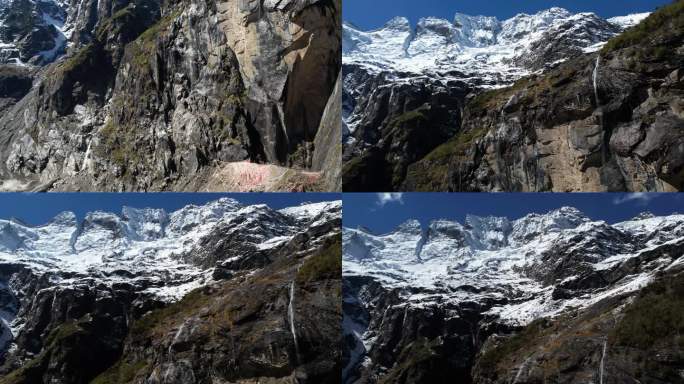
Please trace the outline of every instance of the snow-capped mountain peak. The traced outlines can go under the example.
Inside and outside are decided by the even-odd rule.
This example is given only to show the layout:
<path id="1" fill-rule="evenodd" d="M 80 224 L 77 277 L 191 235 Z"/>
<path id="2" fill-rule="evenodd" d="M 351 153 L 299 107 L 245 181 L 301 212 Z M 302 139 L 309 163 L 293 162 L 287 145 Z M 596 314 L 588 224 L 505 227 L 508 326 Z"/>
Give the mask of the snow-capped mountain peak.
<path id="1" fill-rule="evenodd" d="M 570 12 L 562 8 L 551 8 L 532 15 L 526 14 L 519 14 L 501 23 L 501 31 L 498 36 L 498 42 L 505 42 L 512 43 L 529 37 L 533 34 L 538 34 L 547 30 L 555 24 L 572 16 Z"/>
<path id="2" fill-rule="evenodd" d="M 161 209 L 139 209 L 128 207 L 124 207 L 122 211 L 122 218 L 127 222 L 130 235 L 137 240 L 151 240 L 160 238 L 165 235 L 165 229 L 169 221 L 169 217 L 165 210 Z"/>
<path id="3" fill-rule="evenodd" d="M 397 16 L 388 21 L 380 30 L 392 30 L 400 32 L 411 32 L 411 25 L 409 19 L 405 17 Z"/>
<path id="4" fill-rule="evenodd" d="M 397 227 L 396 232 L 400 233 L 415 234 L 417 233 L 420 234 L 422 230 L 421 229 L 421 225 L 420 221 L 412 219 L 408 220 L 401 224 Z"/>
<path id="5" fill-rule="evenodd" d="M 227 214 L 237 211 L 243 207 L 238 201 L 228 198 L 223 198 L 203 206 L 189 205 L 170 214 L 169 219 L 168 231 L 178 234 L 192 229 L 200 225 L 211 222 L 215 222 Z"/>
<path id="6" fill-rule="evenodd" d="M 622 265 L 644 257 L 653 257 L 661 248 L 670 259 L 652 263 L 646 268 L 615 283 L 614 292 L 627 292 L 642 287 L 635 280 L 645 283 L 660 269 L 681 261 L 668 247 L 684 247 L 684 215 L 674 215 L 661 217 L 643 216 L 622 223 L 610 224 L 603 221 L 594 221 L 575 208 L 565 207 L 543 214 L 530 214 L 514 221 L 504 218 L 468 216 L 463 224 L 449 220 L 434 220 L 425 232 L 406 230 L 405 223 L 400 229 L 385 235 L 375 235 L 369 232 L 345 229 L 343 237 L 344 275 L 371 277 L 388 289 L 398 289 L 406 295 L 406 300 L 417 305 L 424 305 L 427 300 L 476 300 L 472 292 L 459 292 L 455 287 L 466 286 L 489 292 L 487 297 L 498 297 L 500 288 L 529 298 L 535 298 L 534 314 L 515 313 L 521 302 L 491 311 L 508 321 L 524 323 L 542 313 L 551 314 L 560 312 L 567 306 L 579 306 L 595 301 L 589 296 L 562 303 L 553 300 L 550 293 L 563 281 L 590 279 L 597 273 L 623 273 Z"/>
<path id="7" fill-rule="evenodd" d="M 163 209 L 123 207 L 121 214 L 99 211 L 87 213 L 80 224 L 73 212 L 61 213 L 44 225 L 32 226 L 0 219 L 0 263 L 23 264 L 39 275 L 43 273 L 101 277 L 121 270 L 132 275 L 143 275 L 146 281 L 159 280 L 153 291 L 163 298 L 178 298 L 211 275 L 206 265 L 215 266 L 201 259 L 202 248 L 215 245 L 215 231 L 221 231 L 221 236 L 240 243 L 243 258 L 249 256 L 248 250 L 259 251 L 277 248 L 308 228 L 337 220 L 341 212 L 341 202 L 312 204 L 286 209 L 281 213 L 265 205 L 244 206 L 234 199 L 222 199 L 202 205 L 189 205 L 169 214 Z M 186 282 L 170 291 L 159 290 L 159 286 L 175 285 Z M 114 282 L 116 278 L 103 278 L 103 282 Z"/>
<path id="8" fill-rule="evenodd" d="M 458 41 L 462 46 L 475 47 L 481 47 L 490 45 L 495 43 L 497 36 L 501 29 L 501 24 L 496 17 L 478 16 L 473 16 L 457 13 L 454 18 L 453 24 L 458 32 Z"/>
<path id="9" fill-rule="evenodd" d="M 643 220 L 652 219 L 656 217 L 652 212 L 646 211 L 644 212 L 643 212 L 631 219 L 630 221 L 638 221 Z"/>
<path id="10" fill-rule="evenodd" d="M 71 211 L 65 211 L 58 214 L 53 218 L 49 221 L 47 225 L 53 225 L 74 226 L 78 226 L 78 219 L 75 213 Z M 27 224 L 21 223 L 25 226 Z"/>
<path id="11" fill-rule="evenodd" d="M 343 63 L 358 65 L 373 74 L 384 72 L 409 73 L 417 77 L 427 74 L 439 77 L 447 73 L 449 78 L 465 81 L 475 78 L 486 86 L 499 86 L 507 84 L 533 72 L 544 69 L 546 65 L 559 62 L 587 51 L 597 50 L 603 44 L 626 28 L 643 19 L 647 14 L 605 20 L 593 13 L 582 13 L 574 14 L 563 8 L 553 8 L 533 14 L 519 14 L 502 22 L 494 17 L 468 15 L 457 13 L 452 21 L 431 17 L 420 19 L 414 32 L 408 20 L 402 17 L 393 18 L 381 28 L 370 31 L 363 31 L 349 22 L 343 25 Z"/>

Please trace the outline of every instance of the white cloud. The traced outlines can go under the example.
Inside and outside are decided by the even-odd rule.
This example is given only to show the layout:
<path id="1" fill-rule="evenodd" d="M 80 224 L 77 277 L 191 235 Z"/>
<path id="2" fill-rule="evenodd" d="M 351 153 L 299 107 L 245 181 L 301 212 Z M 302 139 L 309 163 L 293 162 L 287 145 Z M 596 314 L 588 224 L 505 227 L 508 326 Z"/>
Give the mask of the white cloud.
<path id="1" fill-rule="evenodd" d="M 389 203 L 398 203 L 403 205 L 403 193 L 379 193 L 377 194 L 378 200 L 378 205 L 380 206 L 384 206 Z"/>
<path id="2" fill-rule="evenodd" d="M 615 198 L 613 202 L 615 205 L 619 205 L 624 204 L 630 202 L 636 202 L 641 205 L 647 205 L 651 201 L 660 196 L 656 193 L 646 193 L 640 192 L 636 193 L 624 194 L 619 196 Z"/>

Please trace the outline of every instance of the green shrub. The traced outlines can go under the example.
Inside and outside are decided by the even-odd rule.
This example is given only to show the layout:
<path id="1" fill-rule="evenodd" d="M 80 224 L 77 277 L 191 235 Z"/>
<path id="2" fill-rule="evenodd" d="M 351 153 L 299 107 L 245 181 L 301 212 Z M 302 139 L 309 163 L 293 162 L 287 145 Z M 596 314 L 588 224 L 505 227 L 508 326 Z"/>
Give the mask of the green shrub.
<path id="1" fill-rule="evenodd" d="M 91 43 L 82 48 L 78 51 L 72 56 L 66 59 L 57 66 L 56 71 L 57 73 L 62 75 L 73 71 L 88 62 L 95 51 L 95 46 Z"/>
<path id="2" fill-rule="evenodd" d="M 680 276 L 662 279 L 643 289 L 637 298 L 626 310 L 624 316 L 616 327 L 610 334 L 610 344 L 647 349 L 661 342 L 673 342 L 684 346 L 684 277 Z"/>
<path id="3" fill-rule="evenodd" d="M 119 361 L 112 367 L 91 381 L 91 384 L 120 384 L 131 383 L 138 373 L 148 367 L 148 364 L 143 361 L 132 363 L 123 361 Z"/>
<path id="4" fill-rule="evenodd" d="M 134 10 L 135 5 L 132 3 L 127 6 L 117 11 L 109 18 L 100 24 L 95 33 L 98 40 L 103 41 L 109 36 L 118 35 L 127 22 L 135 17 Z"/>
<path id="5" fill-rule="evenodd" d="M 530 324 L 521 331 L 503 342 L 498 346 L 487 351 L 479 360 L 480 368 L 481 372 L 491 372 L 495 370 L 498 365 L 508 357 L 514 354 L 529 345 L 533 344 L 538 340 L 545 335 L 548 328 L 548 319 L 538 319 Z"/>
<path id="6" fill-rule="evenodd" d="M 156 47 L 158 37 L 167 30 L 170 25 L 182 14 L 182 9 L 177 9 L 165 16 L 155 24 L 145 31 L 132 43 L 128 47 L 130 54 L 130 62 L 138 68 L 144 68 L 150 63 L 150 59 L 154 57 L 154 51 Z"/>
<path id="7" fill-rule="evenodd" d="M 435 340 L 429 340 L 423 337 L 416 340 L 403 349 L 398 359 L 399 363 L 392 368 L 387 375 L 383 377 L 379 380 L 379 384 L 387 384 L 401 382 L 404 375 L 414 367 L 418 367 L 427 363 L 432 359 L 436 357 L 440 357 L 438 352 L 434 350 L 439 347 L 439 342 Z"/>
<path id="8" fill-rule="evenodd" d="M 422 160 L 409 166 L 406 179 L 414 190 L 421 192 L 428 192 L 438 190 L 447 190 L 449 183 L 449 172 L 453 164 L 458 162 L 459 158 L 467 154 L 467 151 L 472 148 L 476 141 L 485 136 L 488 131 L 483 127 L 460 133 L 445 143 L 436 148 Z"/>
<path id="9" fill-rule="evenodd" d="M 649 41 L 660 34 L 669 33 L 681 34 L 684 27 L 684 0 L 676 0 L 671 4 L 663 7 L 657 10 L 639 24 L 631 28 L 612 39 L 606 44 L 602 50 L 603 54 Z"/>
<path id="10" fill-rule="evenodd" d="M 163 308 L 154 310 L 148 313 L 141 318 L 134 322 L 130 329 L 130 335 L 134 338 L 142 338 L 151 336 L 155 329 L 165 330 L 166 320 L 176 318 L 182 318 L 194 315 L 201 308 L 208 305 L 212 297 L 206 291 L 206 287 L 202 287 L 194 290 L 187 294 L 179 301 Z"/>
<path id="11" fill-rule="evenodd" d="M 332 243 L 319 253 L 311 257 L 302 265 L 297 274 L 296 279 L 298 283 L 303 283 L 323 280 L 328 279 L 340 279 L 342 273 L 341 238 L 337 237 Z"/>
<path id="12" fill-rule="evenodd" d="M 121 167 L 124 173 L 127 173 L 127 164 L 140 164 L 142 160 L 141 154 L 136 144 L 135 134 L 135 130 L 126 126 L 118 126 L 111 119 L 97 132 L 101 139 L 100 145 L 94 149 L 98 155 L 104 158 L 109 158 L 115 164 Z"/>
<path id="13" fill-rule="evenodd" d="M 425 106 L 403 113 L 395 118 L 390 122 L 390 126 L 394 127 L 406 124 L 406 123 L 414 121 L 423 121 L 427 120 L 425 113 L 429 108 Z"/>
<path id="14" fill-rule="evenodd" d="M 431 161 L 437 161 L 447 159 L 459 155 L 463 155 L 467 150 L 471 148 L 475 141 L 485 136 L 488 130 L 484 128 L 479 128 L 460 133 L 444 144 L 438 147 L 425 157 L 426 160 Z"/>
<path id="15" fill-rule="evenodd" d="M 49 362 L 50 351 L 56 349 L 59 343 L 66 339 L 83 331 L 76 321 L 71 321 L 63 324 L 51 331 L 46 339 L 43 351 L 27 363 L 0 379 L 0 384 L 14 384 L 37 383 L 41 379 L 42 373 Z"/>

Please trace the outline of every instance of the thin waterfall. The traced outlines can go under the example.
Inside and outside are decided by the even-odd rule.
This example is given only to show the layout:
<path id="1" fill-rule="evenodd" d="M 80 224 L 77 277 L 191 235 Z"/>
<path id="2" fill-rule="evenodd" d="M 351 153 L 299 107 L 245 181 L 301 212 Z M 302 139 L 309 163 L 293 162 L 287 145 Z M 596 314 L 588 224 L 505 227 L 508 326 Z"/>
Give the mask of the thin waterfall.
<path id="1" fill-rule="evenodd" d="M 593 82 L 594 94 L 597 108 L 600 104 L 599 105 L 598 84 L 598 75 L 600 63 L 600 55 L 598 55 L 596 60 L 595 67 L 593 73 Z"/>
<path id="2" fill-rule="evenodd" d="M 610 139 L 610 133 L 605 130 L 604 117 L 600 102 L 598 90 L 598 81 L 600 62 L 601 58 L 599 54 L 596 59 L 595 66 L 593 73 L 593 84 L 596 107 L 597 111 L 597 115 L 599 119 L 599 123 L 603 132 L 602 153 L 602 160 L 603 164 L 607 163 L 609 154 L 608 144 Z"/>
<path id="3" fill-rule="evenodd" d="M 405 310 L 402 322 L 402 328 L 405 328 L 407 318 L 409 309 L 409 305 L 408 304 L 405 306 Z"/>
<path id="4" fill-rule="evenodd" d="M 80 168 L 79 171 L 81 171 L 85 169 L 87 165 L 87 162 L 90 156 L 91 151 L 91 147 L 93 139 L 91 137 L 91 139 L 88 144 L 82 163 Z"/>
<path id="5" fill-rule="evenodd" d="M 298 341 L 296 333 L 295 323 L 294 316 L 294 295 L 295 281 L 292 281 L 289 291 L 288 317 L 289 319 L 290 327 L 294 342 L 296 354 L 296 358 L 298 362 L 299 356 L 299 350 Z"/>
<path id="6" fill-rule="evenodd" d="M 600 384 L 603 384 L 604 380 L 603 381 L 604 373 L 604 363 L 606 354 L 607 346 L 607 340 L 605 340 L 603 344 L 603 348 L 602 355 L 600 363 Z"/>
<path id="7" fill-rule="evenodd" d="M 519 381 L 523 372 L 529 363 L 533 356 L 532 354 L 531 356 L 527 357 L 519 367 L 516 375 L 512 383 L 513 384 L 517 384 Z"/>

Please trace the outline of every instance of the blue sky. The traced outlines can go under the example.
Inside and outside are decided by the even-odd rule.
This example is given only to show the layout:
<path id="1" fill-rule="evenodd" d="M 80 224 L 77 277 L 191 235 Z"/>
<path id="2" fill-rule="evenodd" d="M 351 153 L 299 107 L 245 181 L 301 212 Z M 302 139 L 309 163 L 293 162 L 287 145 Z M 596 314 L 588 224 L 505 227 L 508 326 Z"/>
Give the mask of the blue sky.
<path id="1" fill-rule="evenodd" d="M 482 216 L 499 216 L 516 219 L 531 213 L 544 213 L 565 206 L 572 206 L 580 210 L 593 219 L 614 223 L 626 220 L 646 211 L 659 215 L 665 215 L 675 213 L 684 213 L 684 195 L 676 193 L 668 194 L 587 194 L 580 193 L 566 194 L 555 193 L 545 194 L 530 193 L 524 194 L 452 194 L 409 193 L 405 194 L 345 194 L 343 200 L 344 207 L 343 220 L 345 226 L 354 228 L 363 225 L 378 233 L 387 233 L 406 220 L 416 218 L 426 225 L 433 219 L 448 219 L 463 222 L 467 213 Z"/>
<path id="2" fill-rule="evenodd" d="M 451 20 L 456 12 L 474 15 L 496 16 L 500 19 L 507 19 L 519 13 L 533 13 L 556 6 L 565 8 L 574 12 L 594 12 L 606 18 L 634 13 L 651 11 L 659 6 L 671 3 L 671 0 L 523 0 L 378 0 L 343 0 L 343 16 L 345 21 L 351 22 L 365 30 L 377 28 L 395 16 L 404 16 L 409 18 L 415 26 L 420 17 L 432 16 L 445 18 Z"/>
<path id="3" fill-rule="evenodd" d="M 268 193 L 222 194 L 200 193 L 153 193 L 147 194 L 139 193 L 57 193 L 41 194 L 7 193 L 0 195 L 0 218 L 4 219 L 15 217 L 20 219 L 29 224 L 35 225 L 44 224 L 60 212 L 67 211 L 74 211 L 81 220 L 86 213 L 97 210 L 120 213 L 123 206 L 129 206 L 139 208 L 151 207 L 156 208 L 163 208 L 170 212 L 191 204 L 199 205 L 224 197 L 231 197 L 246 205 L 257 204 L 266 204 L 275 209 L 299 205 L 305 202 L 316 202 L 336 200 L 340 200 L 340 194 L 310 193 Z"/>

